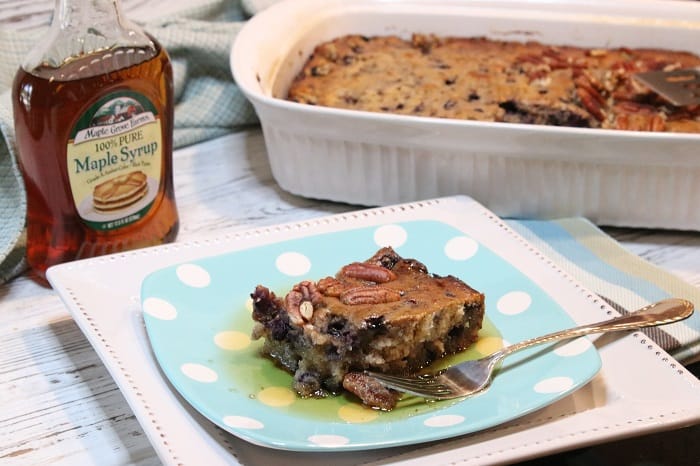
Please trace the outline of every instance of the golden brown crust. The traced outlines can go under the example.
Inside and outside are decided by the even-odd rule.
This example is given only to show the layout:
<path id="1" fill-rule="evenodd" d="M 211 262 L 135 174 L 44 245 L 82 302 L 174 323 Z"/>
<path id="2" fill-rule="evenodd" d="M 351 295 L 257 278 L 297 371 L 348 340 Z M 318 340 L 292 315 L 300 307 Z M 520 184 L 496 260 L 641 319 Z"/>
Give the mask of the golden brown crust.
<path id="1" fill-rule="evenodd" d="M 512 42 L 475 38 L 439 37 L 415 34 L 410 41 L 393 36 L 368 37 L 350 35 L 319 45 L 291 86 L 287 99 L 307 104 L 394 114 L 500 122 L 531 123 L 544 125 L 674 132 L 700 132 L 700 106 L 676 108 L 633 79 L 633 73 L 662 69 L 666 70 L 700 66 L 700 57 L 686 52 L 646 49 L 596 49 L 547 45 L 535 42 Z"/>
<path id="2" fill-rule="evenodd" d="M 347 265 L 334 277 L 328 277 L 321 282 L 319 288 L 325 299 L 324 307 L 329 308 L 331 312 L 344 315 L 355 325 L 360 326 L 365 321 L 375 316 L 382 316 L 385 322 L 399 324 L 404 321 L 413 321 L 424 318 L 438 309 L 446 308 L 456 301 L 461 304 L 476 305 L 483 302 L 483 295 L 453 276 L 429 276 L 425 265 L 413 259 L 400 258 L 391 248 L 383 248 L 362 264 L 374 267 L 378 266 L 393 273 L 393 279 L 382 282 L 369 281 L 346 273 Z M 363 292 L 370 295 L 372 290 L 377 290 L 378 301 L 348 303 L 343 297 L 350 292 Z M 335 291 L 330 294 L 326 292 L 326 287 L 332 287 Z M 355 267 L 361 264 L 355 262 Z"/>

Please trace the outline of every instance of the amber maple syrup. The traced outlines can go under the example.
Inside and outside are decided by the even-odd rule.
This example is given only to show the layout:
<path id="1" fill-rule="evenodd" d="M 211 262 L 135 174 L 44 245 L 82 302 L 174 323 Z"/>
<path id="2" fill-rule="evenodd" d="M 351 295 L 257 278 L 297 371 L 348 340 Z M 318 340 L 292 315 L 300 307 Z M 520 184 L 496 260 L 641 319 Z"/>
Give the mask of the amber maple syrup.
<path id="1" fill-rule="evenodd" d="M 27 196 L 27 262 L 42 283 L 48 267 L 62 262 L 169 242 L 175 238 L 179 224 L 172 179 L 172 72 L 169 59 L 164 49 L 155 41 L 152 48 L 119 47 L 103 50 L 67 60 L 59 66 L 40 66 L 30 70 L 19 69 L 13 85 L 13 104 L 19 167 L 23 175 Z"/>

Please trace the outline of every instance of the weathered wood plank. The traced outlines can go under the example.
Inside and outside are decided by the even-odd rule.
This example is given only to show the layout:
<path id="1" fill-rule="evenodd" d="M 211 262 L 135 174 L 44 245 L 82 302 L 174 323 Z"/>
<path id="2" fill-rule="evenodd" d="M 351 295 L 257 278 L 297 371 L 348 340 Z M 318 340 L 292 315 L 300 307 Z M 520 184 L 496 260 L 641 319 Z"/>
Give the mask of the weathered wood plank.
<path id="1" fill-rule="evenodd" d="M 0 288 L 0 458 L 0 464 L 23 466 L 36 465 L 154 465 L 160 463 L 128 405 L 99 359 L 56 295 L 25 277 L 21 277 Z M 239 230 L 350 211 L 358 207 L 299 198 L 285 192 L 274 182 L 266 156 L 263 138 L 258 130 L 242 132 L 202 145 L 178 151 L 175 158 L 175 181 L 182 226 L 178 241 L 186 241 L 217 234 L 225 230 Z M 691 283 L 700 286 L 700 235 L 695 233 L 667 232 L 618 228 L 606 230 L 632 251 L 648 260 L 677 274 Z"/>

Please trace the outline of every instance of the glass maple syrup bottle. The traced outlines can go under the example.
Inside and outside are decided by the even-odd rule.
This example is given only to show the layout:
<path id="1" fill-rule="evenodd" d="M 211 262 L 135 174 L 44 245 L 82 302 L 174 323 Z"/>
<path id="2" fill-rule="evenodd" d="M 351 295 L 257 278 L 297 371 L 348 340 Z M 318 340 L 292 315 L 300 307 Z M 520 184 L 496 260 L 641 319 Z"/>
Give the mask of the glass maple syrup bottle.
<path id="1" fill-rule="evenodd" d="M 154 245 L 174 240 L 179 226 L 172 176 L 173 93 L 171 64 L 167 53 L 157 41 L 123 16 L 118 0 L 57 0 L 52 23 L 47 36 L 30 52 L 15 76 L 12 93 L 18 164 L 23 176 L 27 197 L 27 262 L 40 282 L 45 283 L 45 270 L 52 265 L 72 260 Z"/>

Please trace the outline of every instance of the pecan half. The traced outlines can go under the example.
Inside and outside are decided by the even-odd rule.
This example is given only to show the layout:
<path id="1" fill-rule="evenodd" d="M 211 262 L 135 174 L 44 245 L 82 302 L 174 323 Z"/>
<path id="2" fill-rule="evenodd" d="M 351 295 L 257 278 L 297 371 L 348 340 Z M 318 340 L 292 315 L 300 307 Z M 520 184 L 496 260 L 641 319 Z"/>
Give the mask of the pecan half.
<path id="1" fill-rule="evenodd" d="M 579 99 L 583 107 L 587 110 L 599 121 L 605 121 L 605 115 L 603 111 L 600 103 L 598 99 L 587 89 L 583 87 L 577 87 L 576 90 Z"/>
<path id="2" fill-rule="evenodd" d="M 615 122 L 615 128 L 624 130 L 647 131 L 654 131 L 659 132 L 665 130 L 666 123 L 666 119 L 663 114 L 659 113 L 654 107 L 636 102 L 626 101 L 622 101 L 615 104 L 615 110 L 617 114 Z"/>
<path id="3" fill-rule="evenodd" d="M 546 63 L 541 55 L 529 54 L 521 54 L 515 58 L 515 64 L 523 64 L 528 63 L 536 65 L 542 65 Z"/>
<path id="4" fill-rule="evenodd" d="M 382 266 L 368 263 L 356 262 L 345 266 L 341 270 L 341 274 L 347 277 L 354 278 L 366 281 L 378 283 L 385 283 L 396 279 L 396 274 L 392 271 Z"/>
<path id="5" fill-rule="evenodd" d="M 400 397 L 399 392 L 386 388 L 374 378 L 362 372 L 348 372 L 344 377 L 342 383 L 344 388 L 350 392 L 358 396 L 363 402 L 366 405 L 388 411 L 395 407 Z"/>
<path id="6" fill-rule="evenodd" d="M 318 281 L 317 285 L 317 289 L 325 296 L 334 297 L 339 297 L 342 292 L 346 289 L 346 286 L 334 277 L 327 277 Z"/>
<path id="7" fill-rule="evenodd" d="M 581 88 L 588 92 L 601 106 L 606 104 L 606 100 L 600 92 L 603 88 L 602 84 L 592 76 L 588 73 L 584 72 L 574 79 L 574 83 L 577 88 Z"/>
<path id="8" fill-rule="evenodd" d="M 344 291 L 339 297 L 340 301 L 347 305 L 376 304 L 381 304 L 400 300 L 401 295 L 398 291 L 380 286 L 359 286 Z"/>
<path id="9" fill-rule="evenodd" d="M 291 323 L 295 325 L 301 325 L 305 322 L 302 316 L 301 317 L 300 308 L 301 304 L 304 299 L 303 295 L 300 291 L 292 290 L 285 297 L 285 307 L 289 316 Z"/>
<path id="10" fill-rule="evenodd" d="M 303 300 L 310 301 L 314 305 L 320 304 L 323 300 L 323 295 L 318 289 L 316 284 L 311 281 L 306 280 L 297 284 L 293 287 L 293 291 L 296 291 L 301 293 Z"/>

